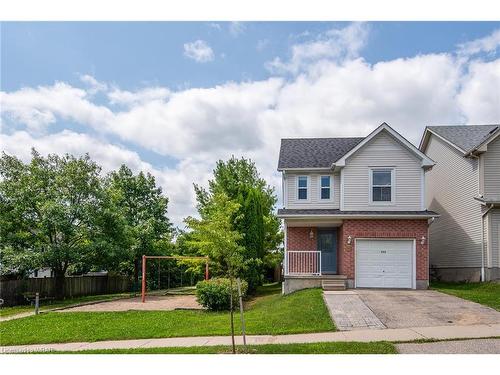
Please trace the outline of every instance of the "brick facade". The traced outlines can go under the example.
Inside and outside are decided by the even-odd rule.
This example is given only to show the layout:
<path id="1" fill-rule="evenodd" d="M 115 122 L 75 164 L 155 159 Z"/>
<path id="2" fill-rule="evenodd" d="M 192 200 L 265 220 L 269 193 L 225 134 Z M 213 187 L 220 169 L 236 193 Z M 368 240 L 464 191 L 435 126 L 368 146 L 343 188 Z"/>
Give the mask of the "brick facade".
<path id="1" fill-rule="evenodd" d="M 339 238 L 339 273 L 345 275 L 350 279 L 354 279 L 355 267 L 354 259 L 355 257 L 355 238 L 407 238 L 416 240 L 416 280 L 428 280 L 428 225 L 426 219 L 414 220 L 378 220 L 344 220 L 341 230 L 342 234 Z M 351 244 L 347 244 L 348 236 L 351 236 Z M 426 240 L 422 246 L 421 242 L 422 235 Z"/>
<path id="2" fill-rule="evenodd" d="M 289 227 L 287 231 L 287 250 L 292 251 L 317 251 L 317 228 L 313 227 Z M 312 229 L 313 233 L 313 238 L 310 238 L 310 233 Z"/>
<path id="3" fill-rule="evenodd" d="M 338 228 L 338 273 L 347 276 L 348 279 L 354 279 L 355 267 L 355 238 L 407 238 L 416 240 L 416 280 L 428 281 L 428 225 L 426 219 L 413 220 L 375 219 L 367 219 L 365 220 L 344 220 L 343 225 Z M 305 227 L 287 227 L 287 249 L 291 251 L 296 250 L 301 250 L 312 251 L 317 250 L 317 228 Z M 348 236 L 351 236 L 351 244 L 347 244 Z M 421 237 L 425 237 L 424 245 L 421 244 Z M 313 230 L 314 238 L 310 238 L 311 229 Z"/>

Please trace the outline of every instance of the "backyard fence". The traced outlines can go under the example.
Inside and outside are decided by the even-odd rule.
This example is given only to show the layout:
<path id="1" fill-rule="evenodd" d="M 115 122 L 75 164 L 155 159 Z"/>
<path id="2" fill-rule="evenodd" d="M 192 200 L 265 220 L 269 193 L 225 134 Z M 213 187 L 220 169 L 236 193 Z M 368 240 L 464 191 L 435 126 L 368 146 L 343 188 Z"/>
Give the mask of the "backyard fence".
<path id="1" fill-rule="evenodd" d="M 69 298 L 83 296 L 128 292 L 132 290 L 132 282 L 130 278 L 125 276 L 105 276 L 70 276 L 65 278 L 64 291 L 64 297 Z M 51 298 L 55 297 L 55 278 L 28 278 L 30 279 L 12 280 L 6 280 L 0 281 L 0 298 L 4 300 L 4 306 L 11 306 L 21 304 L 26 304 L 26 295 L 34 295 L 37 291 L 42 298 Z"/>

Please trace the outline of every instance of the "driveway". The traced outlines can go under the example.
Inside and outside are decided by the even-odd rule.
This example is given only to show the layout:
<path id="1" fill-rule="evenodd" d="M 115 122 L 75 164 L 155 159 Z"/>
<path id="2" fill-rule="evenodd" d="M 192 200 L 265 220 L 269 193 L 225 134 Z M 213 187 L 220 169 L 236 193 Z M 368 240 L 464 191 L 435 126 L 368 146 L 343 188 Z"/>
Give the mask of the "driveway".
<path id="1" fill-rule="evenodd" d="M 384 327 L 388 328 L 401 328 L 457 325 L 500 324 L 500 312 L 488 307 L 466 300 L 431 290 L 391 290 L 357 289 L 344 292 L 325 292 L 324 296 L 331 315 L 337 326 L 341 330 L 364 329 L 368 328 L 379 329 Z M 373 323 L 377 318 L 383 326 Z"/>

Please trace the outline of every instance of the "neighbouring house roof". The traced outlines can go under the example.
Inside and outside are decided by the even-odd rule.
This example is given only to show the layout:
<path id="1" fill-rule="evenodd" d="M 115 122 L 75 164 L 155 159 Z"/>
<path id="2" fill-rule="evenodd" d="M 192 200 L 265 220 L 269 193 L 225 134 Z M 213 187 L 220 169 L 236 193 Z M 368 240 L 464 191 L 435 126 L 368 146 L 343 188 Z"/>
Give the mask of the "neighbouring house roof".
<path id="1" fill-rule="evenodd" d="M 365 137 L 351 137 L 349 138 L 290 138 L 282 139 L 279 157 L 278 169 L 326 168 L 331 168 L 332 164 L 334 163 L 363 140 Z"/>
<path id="2" fill-rule="evenodd" d="M 431 217 L 436 217 L 440 216 L 436 212 L 427 210 L 421 211 L 342 211 L 339 209 L 278 209 L 278 217 L 301 217 L 328 216 L 351 217 L 364 217 L 368 216 L 373 217 L 385 217 L 389 216 L 394 217 L 394 216 L 401 217 L 420 217 L 424 218 Z"/>
<path id="3" fill-rule="evenodd" d="M 429 131 L 449 142 L 465 154 L 470 152 L 477 148 L 499 131 L 500 125 L 498 124 L 494 124 L 490 125 L 463 125 L 441 126 L 427 126 L 421 144 L 421 149 L 426 146 L 428 130 Z"/>
<path id="4" fill-rule="evenodd" d="M 309 169 L 330 169 L 334 167 L 340 168 L 345 166 L 346 159 L 356 152 L 382 131 L 386 131 L 390 135 L 396 139 L 401 145 L 409 150 L 422 160 L 422 167 L 432 167 L 434 162 L 386 123 L 383 123 L 366 137 L 336 138 L 310 138 L 282 139 L 281 144 L 278 166 L 278 170 Z"/>

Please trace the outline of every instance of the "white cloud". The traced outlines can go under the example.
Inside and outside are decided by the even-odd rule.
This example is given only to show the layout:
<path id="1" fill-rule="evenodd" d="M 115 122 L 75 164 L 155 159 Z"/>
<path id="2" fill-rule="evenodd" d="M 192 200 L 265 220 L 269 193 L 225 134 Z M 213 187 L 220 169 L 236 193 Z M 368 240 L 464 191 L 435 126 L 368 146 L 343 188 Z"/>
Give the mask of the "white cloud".
<path id="1" fill-rule="evenodd" d="M 488 36 L 471 41 L 463 43 L 458 45 L 458 53 L 462 55 L 473 55 L 481 53 L 495 53 L 499 49 L 500 45 L 500 29 L 497 29 L 492 33 Z"/>
<path id="2" fill-rule="evenodd" d="M 208 43 L 202 40 L 197 40 L 191 43 L 184 43 L 184 55 L 189 58 L 195 60 L 196 62 L 203 63 L 213 61 L 214 57 L 214 53 L 212 49 L 208 44 Z"/>
<path id="3" fill-rule="evenodd" d="M 89 94 L 95 94 L 102 91 L 106 91 L 108 87 L 107 84 L 97 81 L 93 76 L 86 74 L 80 76 L 80 80 L 87 85 L 88 85 L 89 89 L 87 90 Z"/>
<path id="4" fill-rule="evenodd" d="M 164 101 L 168 99 L 171 93 L 169 89 L 161 87 L 151 87 L 133 92 L 129 91 L 123 91 L 117 88 L 115 88 L 107 94 L 110 101 L 110 104 L 114 104 L 128 106 L 134 106 L 156 101 Z"/>
<path id="5" fill-rule="evenodd" d="M 231 36 L 236 37 L 237 37 L 242 34 L 243 34 L 246 28 L 245 24 L 242 22 L 232 21 L 234 22 L 230 22 L 228 28 L 231 35 Z"/>
<path id="6" fill-rule="evenodd" d="M 352 59 L 358 57 L 359 53 L 364 46 L 368 35 L 368 26 L 363 23 L 353 23 L 341 29 L 331 29 L 324 33 L 317 35 L 314 39 L 293 45 L 291 49 L 291 57 L 289 61 L 284 62 L 281 58 L 277 57 L 272 61 L 267 63 L 267 67 L 270 71 L 277 72 L 290 72 L 295 74 L 304 69 L 308 68 L 310 64 L 322 60 L 333 60 Z"/>
<path id="7" fill-rule="evenodd" d="M 260 81 L 230 82 L 209 88 L 188 88 L 172 91 L 163 87 L 149 87 L 133 92 L 108 87 L 106 93 L 110 104 L 97 104 L 87 91 L 62 83 L 1 93 L 2 117 L 16 122 L 15 130 L 11 135 L 2 134 L 2 148 L 29 158 L 29 148 L 33 145 L 45 152 L 88 152 L 107 168 L 114 168 L 122 162 L 154 174 L 171 200 L 170 213 L 176 224 L 181 224 L 182 218 L 195 212 L 195 204 L 192 183 L 206 183 L 218 158 L 226 159 L 233 155 L 252 158 L 265 178 L 280 192 L 280 180 L 276 170 L 280 138 L 306 136 L 363 136 L 385 120 L 414 143 L 418 142 L 425 125 L 438 124 L 499 122 L 500 59 L 489 61 L 464 59 L 452 53 L 419 55 L 411 58 L 397 59 L 371 64 L 357 56 L 367 36 L 358 39 L 360 24 L 354 24 L 353 29 L 332 31 L 330 36 L 343 46 L 337 54 L 313 45 L 317 41 L 297 43 L 295 57 L 285 64 L 295 65 L 297 74 L 286 79 L 275 77 Z M 180 161 L 173 168 L 154 167 L 142 160 L 138 154 L 116 143 L 117 138 Z M 50 128 L 52 123 L 70 120 L 96 129 L 99 139 L 71 132 L 40 134 L 37 130 Z M 330 38 L 323 33 L 318 40 L 324 41 Z"/>

